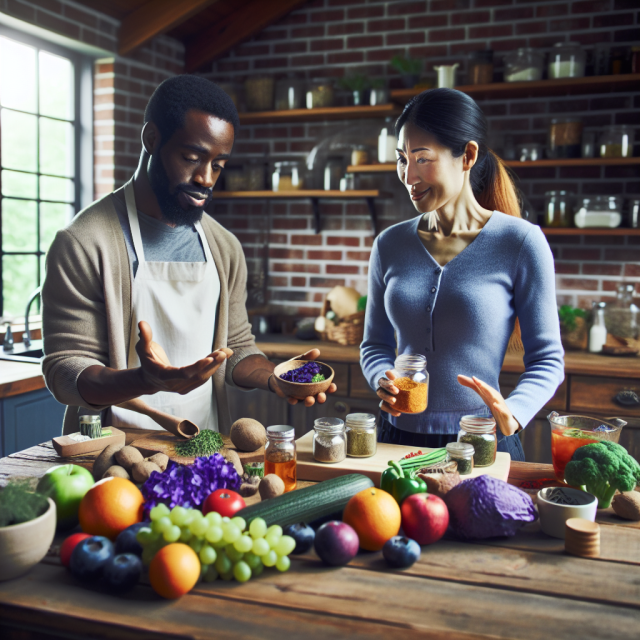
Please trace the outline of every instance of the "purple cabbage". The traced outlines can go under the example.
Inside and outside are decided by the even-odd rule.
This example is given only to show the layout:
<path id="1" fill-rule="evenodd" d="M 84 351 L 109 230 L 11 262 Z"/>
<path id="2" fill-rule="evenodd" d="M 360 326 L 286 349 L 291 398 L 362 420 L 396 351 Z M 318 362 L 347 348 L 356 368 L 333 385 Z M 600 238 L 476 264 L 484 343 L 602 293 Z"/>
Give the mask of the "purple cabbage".
<path id="1" fill-rule="evenodd" d="M 500 536 L 513 536 L 523 525 L 537 520 L 537 514 L 531 498 L 527 493 L 503 481 L 487 475 L 483 475 L 463 481 L 445 494 L 444 499 L 449 511 L 450 527 L 454 535 L 462 539 L 482 539 Z"/>
<path id="2" fill-rule="evenodd" d="M 241 480 L 232 463 L 226 461 L 221 454 L 217 453 L 211 456 L 196 458 L 192 465 L 182 465 L 170 460 L 165 471 L 161 472 L 154 471 L 141 488 L 145 501 L 143 514 L 145 519 L 149 519 L 150 510 L 158 504 L 165 503 L 170 509 L 176 506 L 182 506 L 188 508 L 200 508 L 203 502 L 213 491 L 223 488 L 234 490 L 238 490 L 241 484 Z"/>
<path id="3" fill-rule="evenodd" d="M 315 375 L 323 373 L 322 372 L 321 366 L 317 363 L 313 361 L 309 361 L 300 367 L 286 372 L 279 377 L 286 381 L 300 383 L 311 383 Z"/>

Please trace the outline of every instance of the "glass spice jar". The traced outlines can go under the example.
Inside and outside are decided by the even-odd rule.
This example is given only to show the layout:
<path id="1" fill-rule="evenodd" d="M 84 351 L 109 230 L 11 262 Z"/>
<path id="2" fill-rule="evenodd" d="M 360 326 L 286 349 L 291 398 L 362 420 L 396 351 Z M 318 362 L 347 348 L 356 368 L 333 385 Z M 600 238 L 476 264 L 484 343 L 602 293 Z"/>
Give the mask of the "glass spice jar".
<path id="1" fill-rule="evenodd" d="M 469 53 L 469 60 L 468 83 L 472 85 L 488 84 L 492 83 L 494 67 L 493 60 L 493 50 L 480 50 Z"/>
<path id="2" fill-rule="evenodd" d="M 345 433 L 345 424 L 343 420 L 336 418 L 319 418 L 314 421 L 314 431 L 312 447 L 314 459 L 319 462 L 326 463 L 335 463 L 343 461 L 346 457 L 347 453 L 347 441 Z"/>
<path id="3" fill-rule="evenodd" d="M 272 175 L 272 191 L 292 191 L 302 189 L 303 185 L 303 180 L 300 169 L 300 164 L 295 161 L 284 161 L 274 163 L 274 171 Z"/>
<path id="4" fill-rule="evenodd" d="M 81 435 L 86 436 L 92 439 L 99 438 L 102 430 L 101 425 L 101 414 L 86 414 L 79 416 L 79 428 Z"/>
<path id="5" fill-rule="evenodd" d="M 248 111 L 265 111 L 273 109 L 274 99 L 274 78 L 271 76 L 254 76 L 247 79 L 244 84 L 245 92 L 245 98 L 246 106 Z"/>
<path id="6" fill-rule="evenodd" d="M 573 117 L 566 118 L 556 118 L 552 119 L 549 127 L 547 153 L 548 157 L 553 159 L 564 158 L 577 158 L 581 157 L 582 145 L 582 137 L 583 123 L 579 118 Z"/>
<path id="7" fill-rule="evenodd" d="M 428 402 L 428 391 L 429 375 L 427 371 L 427 361 L 425 356 L 418 354 L 404 354 L 395 358 L 394 369 L 399 376 L 391 382 L 399 389 L 399 393 L 395 396 L 395 402 L 392 406 L 397 412 L 413 414 L 421 413 L 426 410 Z"/>
<path id="8" fill-rule="evenodd" d="M 377 448 L 377 440 L 376 419 L 373 414 L 361 413 L 353 413 L 346 416 L 347 455 L 351 457 L 370 457 L 376 454 Z"/>
<path id="9" fill-rule="evenodd" d="M 334 93 L 332 84 L 330 82 L 320 81 L 312 81 L 311 85 L 306 93 L 306 109 L 329 107 L 333 106 L 334 100 Z"/>
<path id="10" fill-rule="evenodd" d="M 273 474 L 277 475 L 283 480 L 285 487 L 285 493 L 295 489 L 297 484 L 297 462 L 295 438 L 295 431 L 293 427 L 286 425 L 275 425 L 268 427 L 266 431 L 267 439 L 265 447 L 265 456 L 264 475 Z"/>
<path id="11" fill-rule="evenodd" d="M 474 449 L 473 462 L 475 467 L 484 467 L 492 465 L 495 461 L 497 449 L 497 443 L 496 422 L 494 418 L 490 418 L 471 415 L 461 417 L 459 431 L 457 441 L 472 445 Z"/>
<path id="12" fill-rule="evenodd" d="M 563 190 L 553 190 L 545 193 L 545 204 L 544 221 L 543 226 L 548 227 L 553 227 L 568 228 L 572 226 L 573 220 L 573 202 L 574 194 Z"/>
<path id="13" fill-rule="evenodd" d="M 606 158 L 621 157 L 631 157 L 633 153 L 634 136 L 632 128 L 623 125 L 619 126 L 608 126 L 601 135 L 599 141 L 600 157 Z"/>
<path id="14" fill-rule="evenodd" d="M 572 78 L 583 77 L 585 74 L 586 53 L 578 43 L 572 42 L 560 42 L 555 44 L 549 56 L 548 71 L 548 79 Z"/>
<path id="15" fill-rule="evenodd" d="M 505 69 L 504 78 L 505 82 L 536 81 L 541 79 L 544 61 L 542 54 L 534 49 L 530 48 L 520 48 L 515 51 L 511 52 L 505 56 Z"/>
<path id="16" fill-rule="evenodd" d="M 617 286 L 617 296 L 614 302 L 606 305 L 604 313 L 605 319 L 605 323 L 608 333 L 619 338 L 635 339 L 638 337 L 640 308 L 634 303 L 635 284 L 628 284 L 624 283 Z"/>
<path id="17" fill-rule="evenodd" d="M 446 450 L 452 460 L 457 461 L 457 470 L 460 475 L 467 475 L 471 473 L 474 467 L 473 457 L 475 452 L 473 445 L 463 442 L 451 442 L 446 445 Z"/>

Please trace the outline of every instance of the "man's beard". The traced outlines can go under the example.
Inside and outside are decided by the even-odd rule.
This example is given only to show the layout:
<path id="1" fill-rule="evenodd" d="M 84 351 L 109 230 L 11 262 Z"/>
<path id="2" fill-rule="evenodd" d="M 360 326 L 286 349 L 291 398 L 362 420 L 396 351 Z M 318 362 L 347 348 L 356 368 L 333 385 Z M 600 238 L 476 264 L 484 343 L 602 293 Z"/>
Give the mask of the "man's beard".
<path id="1" fill-rule="evenodd" d="M 208 205 L 212 198 L 212 190 L 199 188 L 189 184 L 180 184 L 176 186 L 173 195 L 169 190 L 170 181 L 159 154 L 154 154 L 148 164 L 148 177 L 164 218 L 170 223 L 179 226 L 191 226 L 201 220 L 204 208 Z M 178 198 L 181 191 L 200 196 L 205 202 L 203 206 L 189 206 L 185 209 L 181 206 Z"/>

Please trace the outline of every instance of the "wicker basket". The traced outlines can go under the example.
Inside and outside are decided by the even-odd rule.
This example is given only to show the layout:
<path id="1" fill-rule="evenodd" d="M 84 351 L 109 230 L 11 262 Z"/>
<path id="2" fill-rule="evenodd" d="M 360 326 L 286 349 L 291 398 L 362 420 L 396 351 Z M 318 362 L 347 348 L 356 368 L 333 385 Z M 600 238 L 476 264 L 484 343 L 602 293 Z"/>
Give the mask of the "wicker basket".
<path id="1" fill-rule="evenodd" d="M 363 341 L 365 312 L 363 311 L 345 317 L 340 320 L 338 325 L 328 321 L 326 331 L 321 333 L 321 340 L 336 342 L 346 346 L 358 345 Z M 329 300 L 325 300 L 322 311 L 323 317 L 330 308 Z"/>

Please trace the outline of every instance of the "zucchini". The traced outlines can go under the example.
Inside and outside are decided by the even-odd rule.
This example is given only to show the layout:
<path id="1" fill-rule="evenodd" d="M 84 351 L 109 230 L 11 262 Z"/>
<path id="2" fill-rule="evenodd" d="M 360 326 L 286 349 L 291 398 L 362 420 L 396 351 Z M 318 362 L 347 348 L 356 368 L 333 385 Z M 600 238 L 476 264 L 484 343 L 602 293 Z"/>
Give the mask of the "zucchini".
<path id="1" fill-rule="evenodd" d="M 245 508 L 234 514 L 241 517 L 248 523 L 259 517 L 264 519 L 268 526 L 277 524 L 283 527 L 292 524 L 303 522 L 308 523 L 333 513 L 342 511 L 351 497 L 363 490 L 374 486 L 373 480 L 361 474 L 351 474 L 327 480 L 315 485 L 290 492 Z"/>

